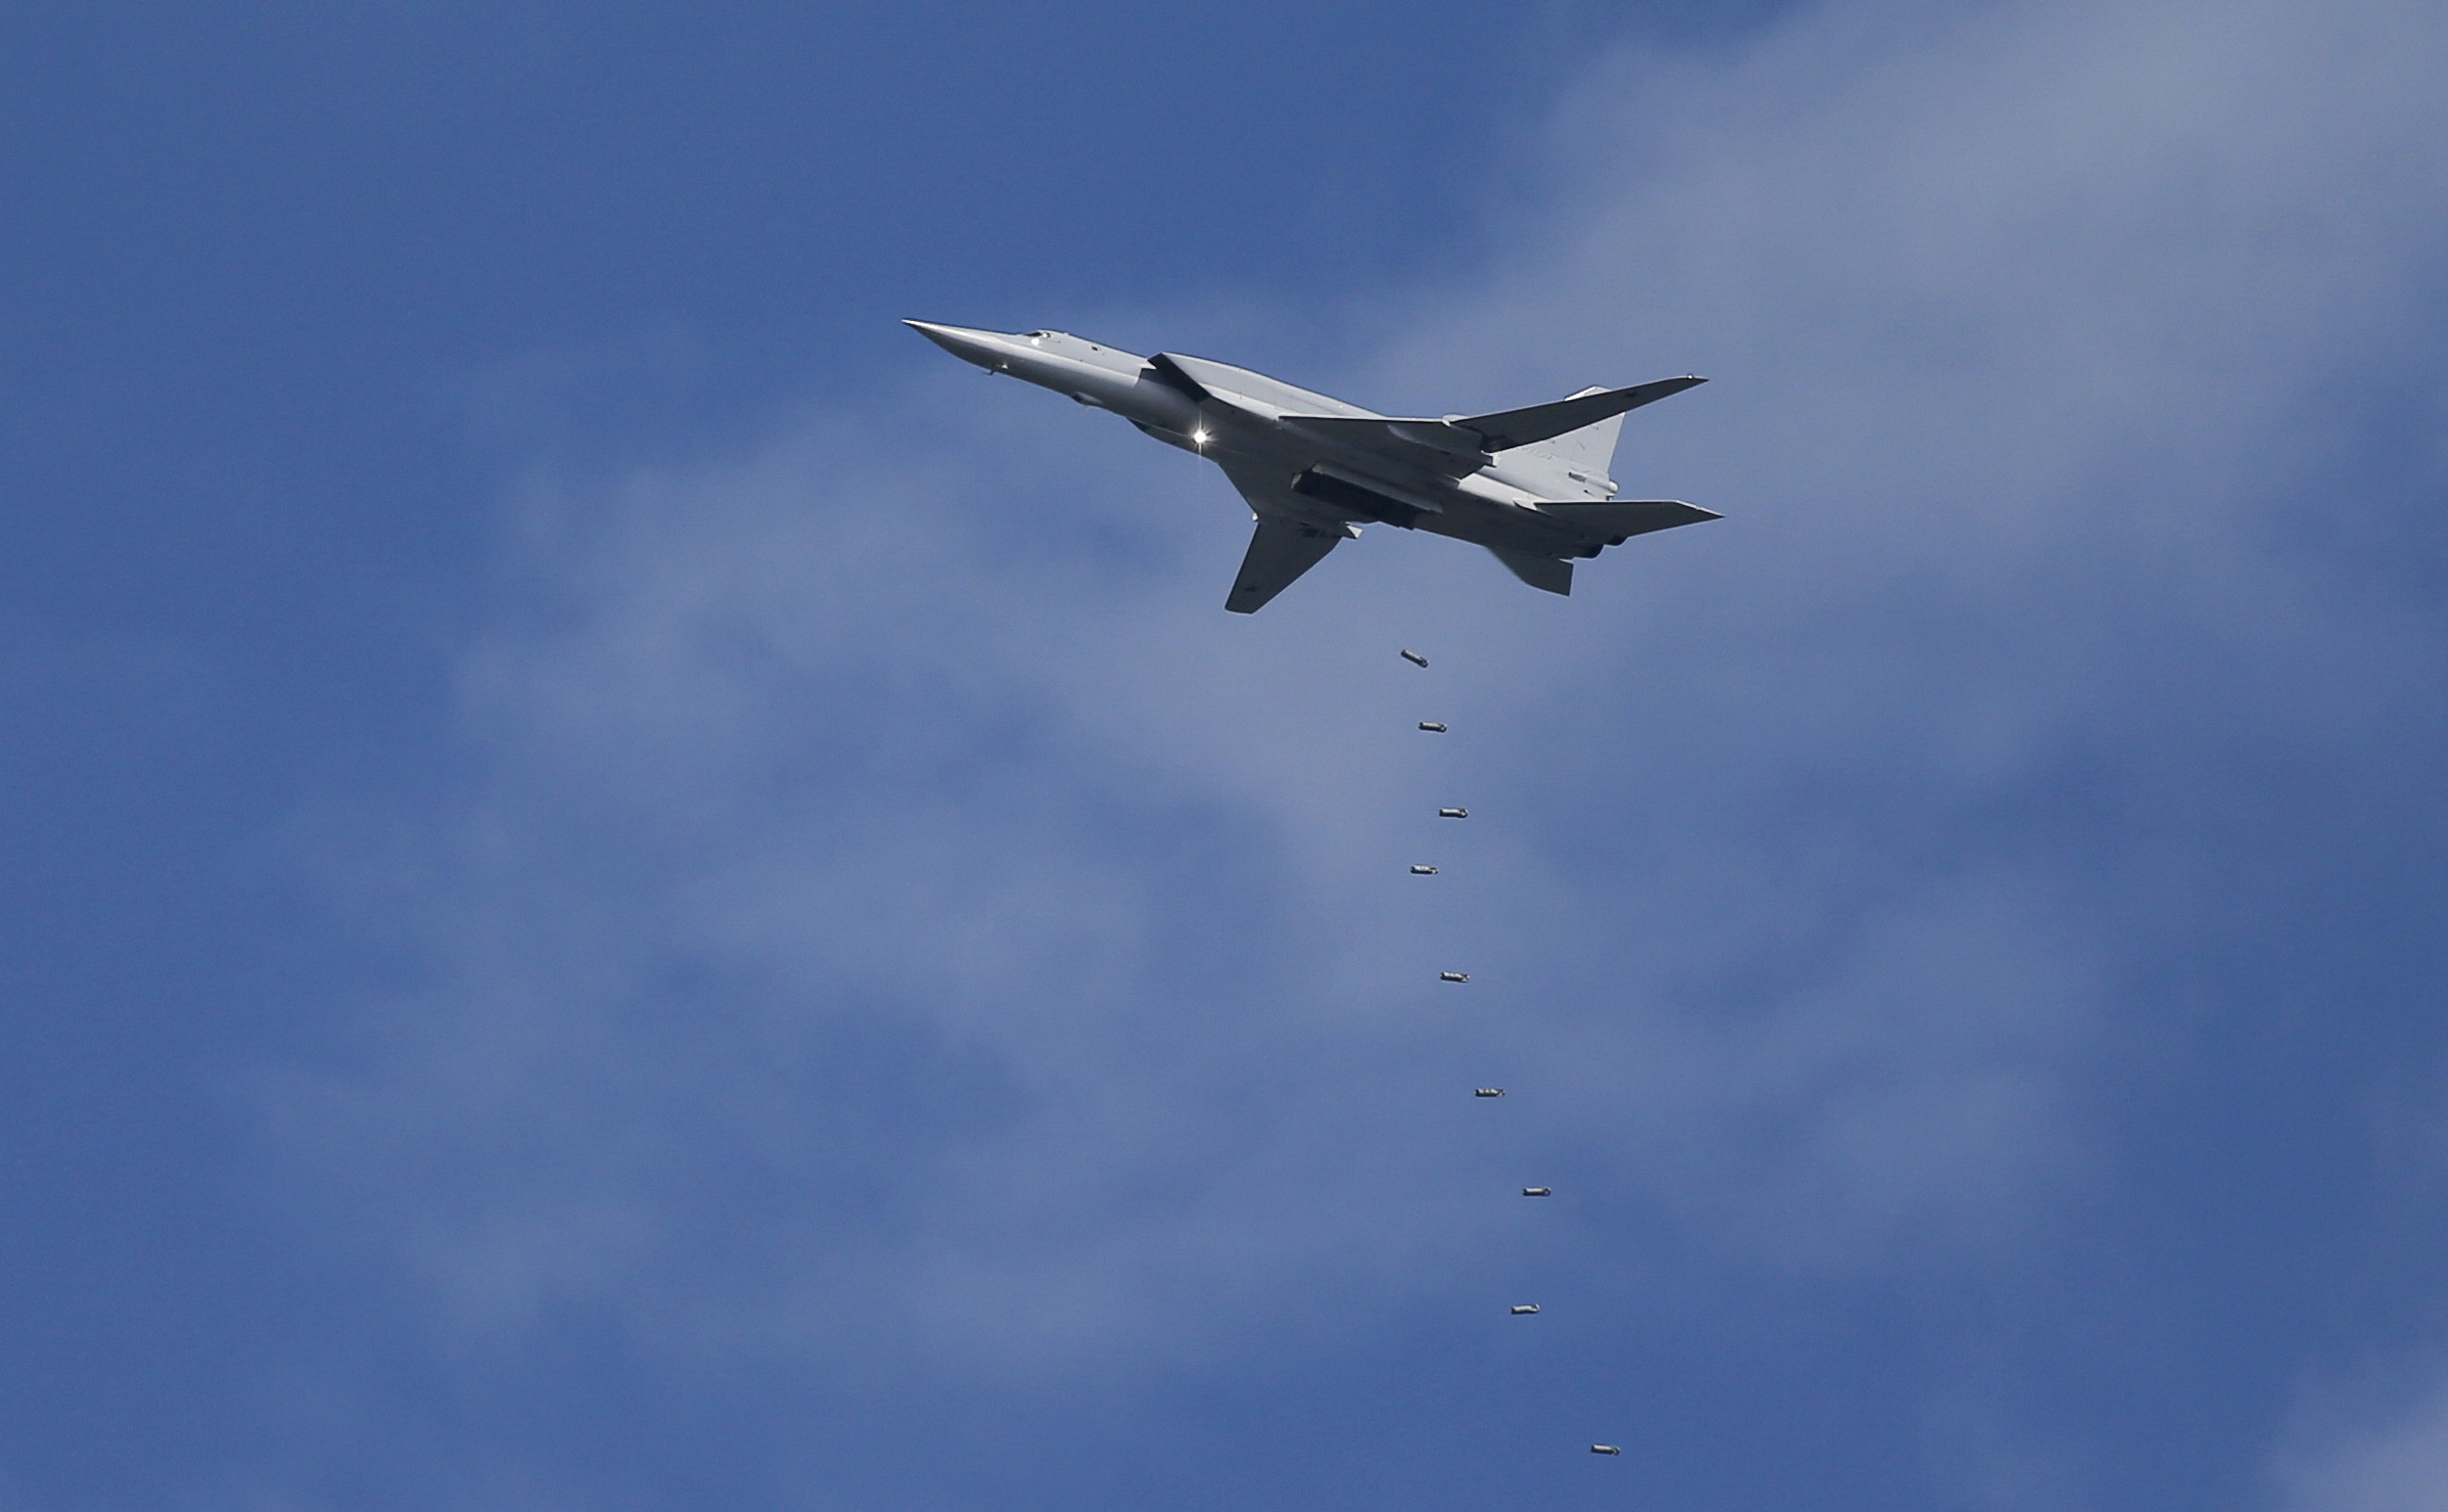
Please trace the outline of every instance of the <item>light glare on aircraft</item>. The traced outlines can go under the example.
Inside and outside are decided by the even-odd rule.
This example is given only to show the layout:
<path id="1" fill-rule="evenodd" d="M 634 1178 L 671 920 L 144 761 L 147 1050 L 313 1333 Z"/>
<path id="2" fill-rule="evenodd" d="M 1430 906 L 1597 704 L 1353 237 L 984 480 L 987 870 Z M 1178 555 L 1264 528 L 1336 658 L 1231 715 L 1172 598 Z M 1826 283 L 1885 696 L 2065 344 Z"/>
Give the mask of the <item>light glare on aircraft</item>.
<path id="1" fill-rule="evenodd" d="M 904 323 L 963 360 L 1062 392 L 1083 404 L 1118 413 L 1150 436 L 1216 461 L 1252 509 L 1257 527 L 1224 607 L 1253 614 L 1368 522 L 1423 530 L 1482 545 L 1523 581 L 1550 593 L 1569 594 L 1574 563 L 1636 535 L 1722 517 L 1682 500 L 1620 501 L 1610 469 L 1624 413 L 1705 382 L 1687 375 L 1618 389 L 1592 388 L 1560 401 L 1478 416 L 1390 417 L 1244 369 L 1170 352 L 1144 358 L 1055 330 L 1009 334 L 911 320 Z"/>

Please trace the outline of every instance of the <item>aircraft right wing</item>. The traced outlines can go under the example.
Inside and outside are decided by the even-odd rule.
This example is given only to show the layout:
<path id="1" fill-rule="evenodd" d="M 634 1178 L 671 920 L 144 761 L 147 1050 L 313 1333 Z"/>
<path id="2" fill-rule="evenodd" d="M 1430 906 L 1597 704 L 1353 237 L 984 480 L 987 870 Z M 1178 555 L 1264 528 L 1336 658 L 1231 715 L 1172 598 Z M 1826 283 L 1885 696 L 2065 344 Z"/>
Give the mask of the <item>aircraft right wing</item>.
<path id="1" fill-rule="evenodd" d="M 1450 424 L 1484 436 L 1489 452 L 1502 451 L 1551 438 L 1676 394 L 1707 382 L 1696 376 L 1683 376 L 1613 390 L 1602 389 L 1561 400 L 1515 410 L 1454 419 Z"/>
<path id="2" fill-rule="evenodd" d="M 1686 390 L 1707 381 L 1687 375 L 1618 389 L 1595 389 L 1556 402 L 1476 416 L 1452 416 L 1443 419 L 1289 414 L 1286 422 L 1387 454 L 1420 459 L 1423 453 L 1455 472 L 1474 471 L 1489 454 L 1551 439 Z"/>

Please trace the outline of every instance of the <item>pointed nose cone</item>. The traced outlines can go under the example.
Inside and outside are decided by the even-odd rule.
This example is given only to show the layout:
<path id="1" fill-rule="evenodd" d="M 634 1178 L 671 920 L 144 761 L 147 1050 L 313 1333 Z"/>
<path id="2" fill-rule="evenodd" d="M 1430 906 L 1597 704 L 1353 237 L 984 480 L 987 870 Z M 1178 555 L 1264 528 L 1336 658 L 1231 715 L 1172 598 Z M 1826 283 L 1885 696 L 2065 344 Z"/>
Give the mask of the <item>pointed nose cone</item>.
<path id="1" fill-rule="evenodd" d="M 998 367 L 1002 362 L 1001 343 L 1005 340 L 997 333 L 905 319 L 905 324 L 940 346 L 966 361 L 988 368 Z"/>

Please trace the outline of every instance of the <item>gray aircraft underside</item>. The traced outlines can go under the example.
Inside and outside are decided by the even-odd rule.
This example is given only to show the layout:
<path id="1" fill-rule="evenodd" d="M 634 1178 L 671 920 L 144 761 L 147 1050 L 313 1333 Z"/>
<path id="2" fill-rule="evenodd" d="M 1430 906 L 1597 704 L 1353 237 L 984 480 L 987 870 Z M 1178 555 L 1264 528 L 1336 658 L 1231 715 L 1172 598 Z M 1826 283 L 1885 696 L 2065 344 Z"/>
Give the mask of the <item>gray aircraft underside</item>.
<path id="1" fill-rule="evenodd" d="M 1722 517 L 1686 502 L 1618 500 L 1609 470 L 1624 413 L 1706 381 L 1683 376 L 1619 389 L 1591 389 L 1560 401 L 1493 414 L 1432 418 L 1389 417 L 1243 369 L 1169 352 L 1148 359 L 1056 331 L 1013 335 L 908 320 L 906 324 L 966 362 L 1031 382 L 1122 416 L 1149 435 L 1217 462 L 1253 510 L 1257 529 L 1224 606 L 1231 612 L 1254 613 L 1368 522 L 1423 530 L 1482 545 L 1530 586 L 1568 595 L 1574 563 L 1639 534 Z"/>

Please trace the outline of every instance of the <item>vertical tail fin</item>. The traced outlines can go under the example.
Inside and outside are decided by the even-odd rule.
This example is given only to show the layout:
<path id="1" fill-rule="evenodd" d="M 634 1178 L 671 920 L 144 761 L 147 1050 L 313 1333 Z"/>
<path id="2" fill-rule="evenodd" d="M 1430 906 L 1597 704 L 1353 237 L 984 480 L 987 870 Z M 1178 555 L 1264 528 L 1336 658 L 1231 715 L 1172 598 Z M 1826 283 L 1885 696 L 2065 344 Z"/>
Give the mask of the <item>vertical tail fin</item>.
<path id="1" fill-rule="evenodd" d="M 1521 448 L 1562 462 L 1568 469 L 1598 478 L 1611 477 L 1612 458 L 1617 447 L 1625 416 L 1619 413 L 1587 426 Z M 1593 387 L 1569 397 L 1576 398 L 1606 391 L 1602 387 Z"/>

